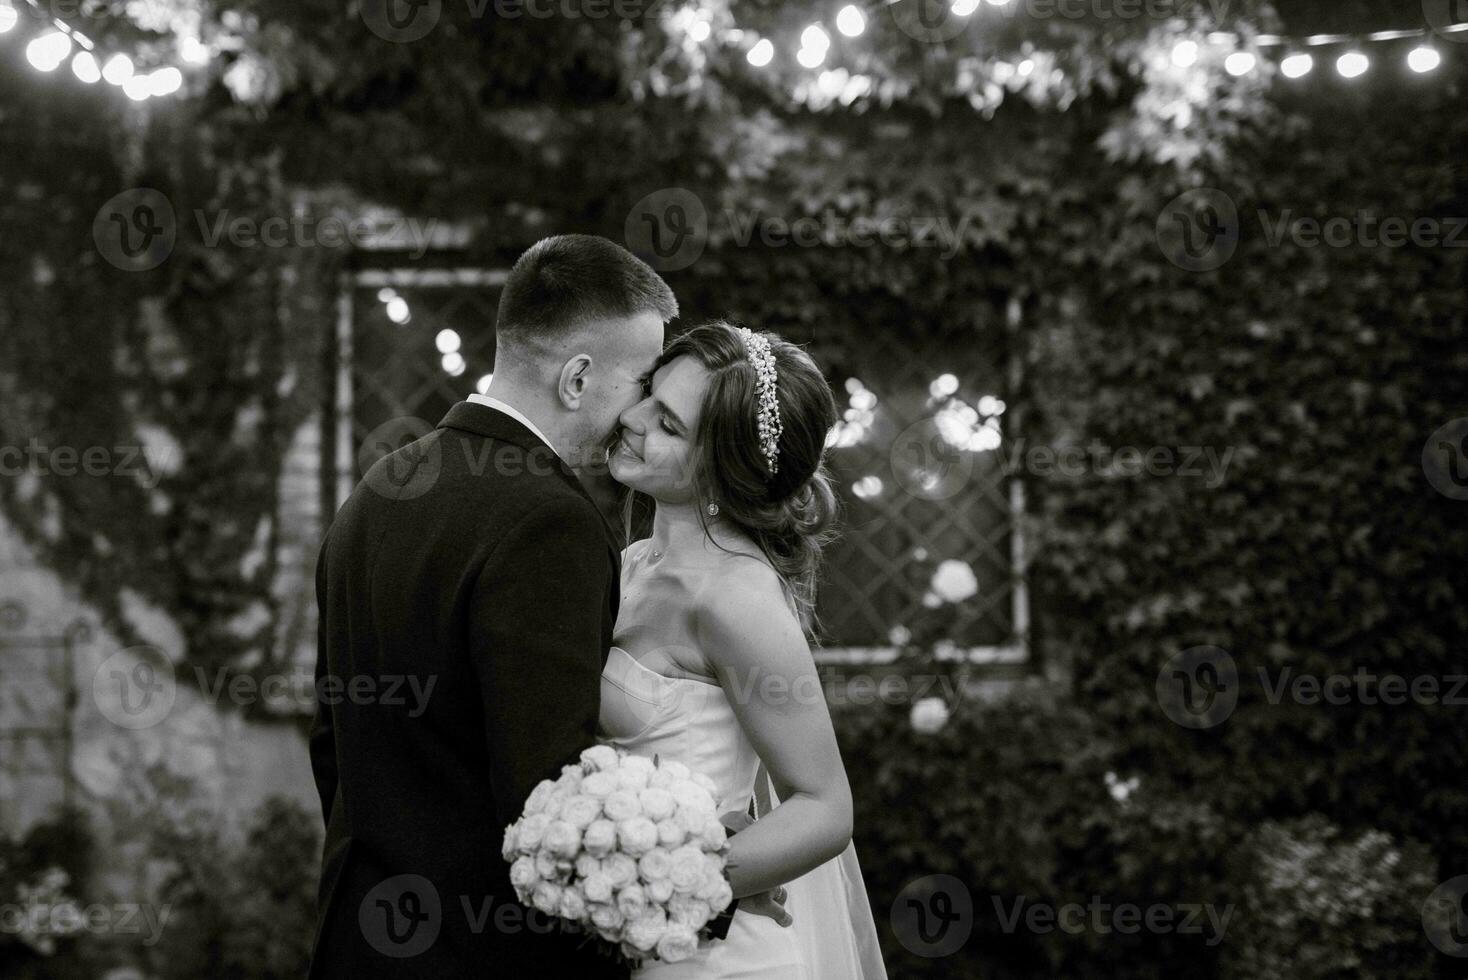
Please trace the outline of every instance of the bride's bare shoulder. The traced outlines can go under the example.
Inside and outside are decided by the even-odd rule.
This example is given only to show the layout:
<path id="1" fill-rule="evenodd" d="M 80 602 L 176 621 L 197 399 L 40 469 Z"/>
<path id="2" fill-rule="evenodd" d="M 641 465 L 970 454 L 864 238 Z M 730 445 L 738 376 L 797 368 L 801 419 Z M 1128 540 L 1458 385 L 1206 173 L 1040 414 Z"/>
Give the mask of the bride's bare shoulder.
<path id="1" fill-rule="evenodd" d="M 792 648 L 807 649 L 799 621 L 789 603 L 783 582 L 777 572 L 765 561 L 748 555 L 731 555 L 710 572 L 695 595 L 692 609 L 695 633 L 707 654 L 719 660 L 763 659 Z"/>

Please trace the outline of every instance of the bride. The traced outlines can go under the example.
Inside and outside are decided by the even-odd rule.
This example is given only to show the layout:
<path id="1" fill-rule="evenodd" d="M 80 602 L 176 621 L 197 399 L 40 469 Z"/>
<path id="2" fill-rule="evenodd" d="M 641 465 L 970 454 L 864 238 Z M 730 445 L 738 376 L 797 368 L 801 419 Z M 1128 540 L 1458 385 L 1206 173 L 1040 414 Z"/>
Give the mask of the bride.
<path id="1" fill-rule="evenodd" d="M 836 500 L 821 462 L 826 436 L 837 419 L 835 404 L 820 371 L 804 351 L 777 337 L 715 321 L 678 337 L 659 357 L 641 401 L 621 415 L 620 440 L 609 462 L 613 478 L 656 502 L 652 535 L 625 550 L 615 642 L 602 677 L 601 729 L 605 741 L 636 754 L 677 760 L 715 780 L 721 810 L 760 815 L 731 838 L 727 873 L 736 899 L 784 888 L 793 926 L 754 914 L 735 915 L 725 940 L 704 943 L 695 957 L 675 963 L 650 961 L 634 974 L 638 980 L 757 977 L 779 980 L 866 980 L 885 977 L 874 926 L 853 849 L 851 794 L 804 628 L 813 620 L 816 569 Z"/>

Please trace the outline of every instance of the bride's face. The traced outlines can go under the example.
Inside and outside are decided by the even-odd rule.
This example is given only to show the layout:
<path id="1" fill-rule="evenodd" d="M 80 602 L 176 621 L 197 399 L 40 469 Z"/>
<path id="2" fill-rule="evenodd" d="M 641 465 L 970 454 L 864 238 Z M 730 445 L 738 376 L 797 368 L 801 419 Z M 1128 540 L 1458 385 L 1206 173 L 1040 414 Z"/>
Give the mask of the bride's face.
<path id="1" fill-rule="evenodd" d="M 692 357 L 682 355 L 662 367 L 653 375 L 646 397 L 620 415 L 620 439 L 609 461 L 611 477 L 630 488 L 646 494 L 663 503 L 687 503 L 695 494 L 692 477 L 696 459 L 695 444 L 703 401 L 710 373 Z"/>

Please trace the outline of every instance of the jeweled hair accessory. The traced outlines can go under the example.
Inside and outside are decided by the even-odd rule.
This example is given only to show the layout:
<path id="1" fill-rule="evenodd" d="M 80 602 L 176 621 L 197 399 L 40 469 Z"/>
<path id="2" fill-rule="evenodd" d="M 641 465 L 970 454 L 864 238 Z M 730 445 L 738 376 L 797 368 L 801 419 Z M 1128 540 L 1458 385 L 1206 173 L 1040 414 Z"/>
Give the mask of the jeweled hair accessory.
<path id="1" fill-rule="evenodd" d="M 758 401 L 757 427 L 761 451 L 767 461 L 771 477 L 778 472 L 779 440 L 783 432 L 777 393 L 777 378 L 776 361 L 769 340 L 746 327 L 739 327 L 739 332 L 742 338 L 750 361 L 756 372 Z"/>

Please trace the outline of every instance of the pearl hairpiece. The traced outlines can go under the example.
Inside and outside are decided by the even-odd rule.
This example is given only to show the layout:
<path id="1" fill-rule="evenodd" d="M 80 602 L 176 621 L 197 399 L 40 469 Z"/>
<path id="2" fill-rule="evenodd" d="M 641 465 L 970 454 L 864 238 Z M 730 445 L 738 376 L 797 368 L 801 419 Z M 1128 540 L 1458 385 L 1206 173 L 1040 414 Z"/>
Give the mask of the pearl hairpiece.
<path id="1" fill-rule="evenodd" d="M 739 332 L 757 377 L 757 393 L 759 401 L 757 418 L 758 436 L 762 453 L 766 459 L 771 477 L 778 472 L 779 440 L 783 432 L 778 402 L 776 361 L 769 340 L 746 327 L 739 327 Z"/>

